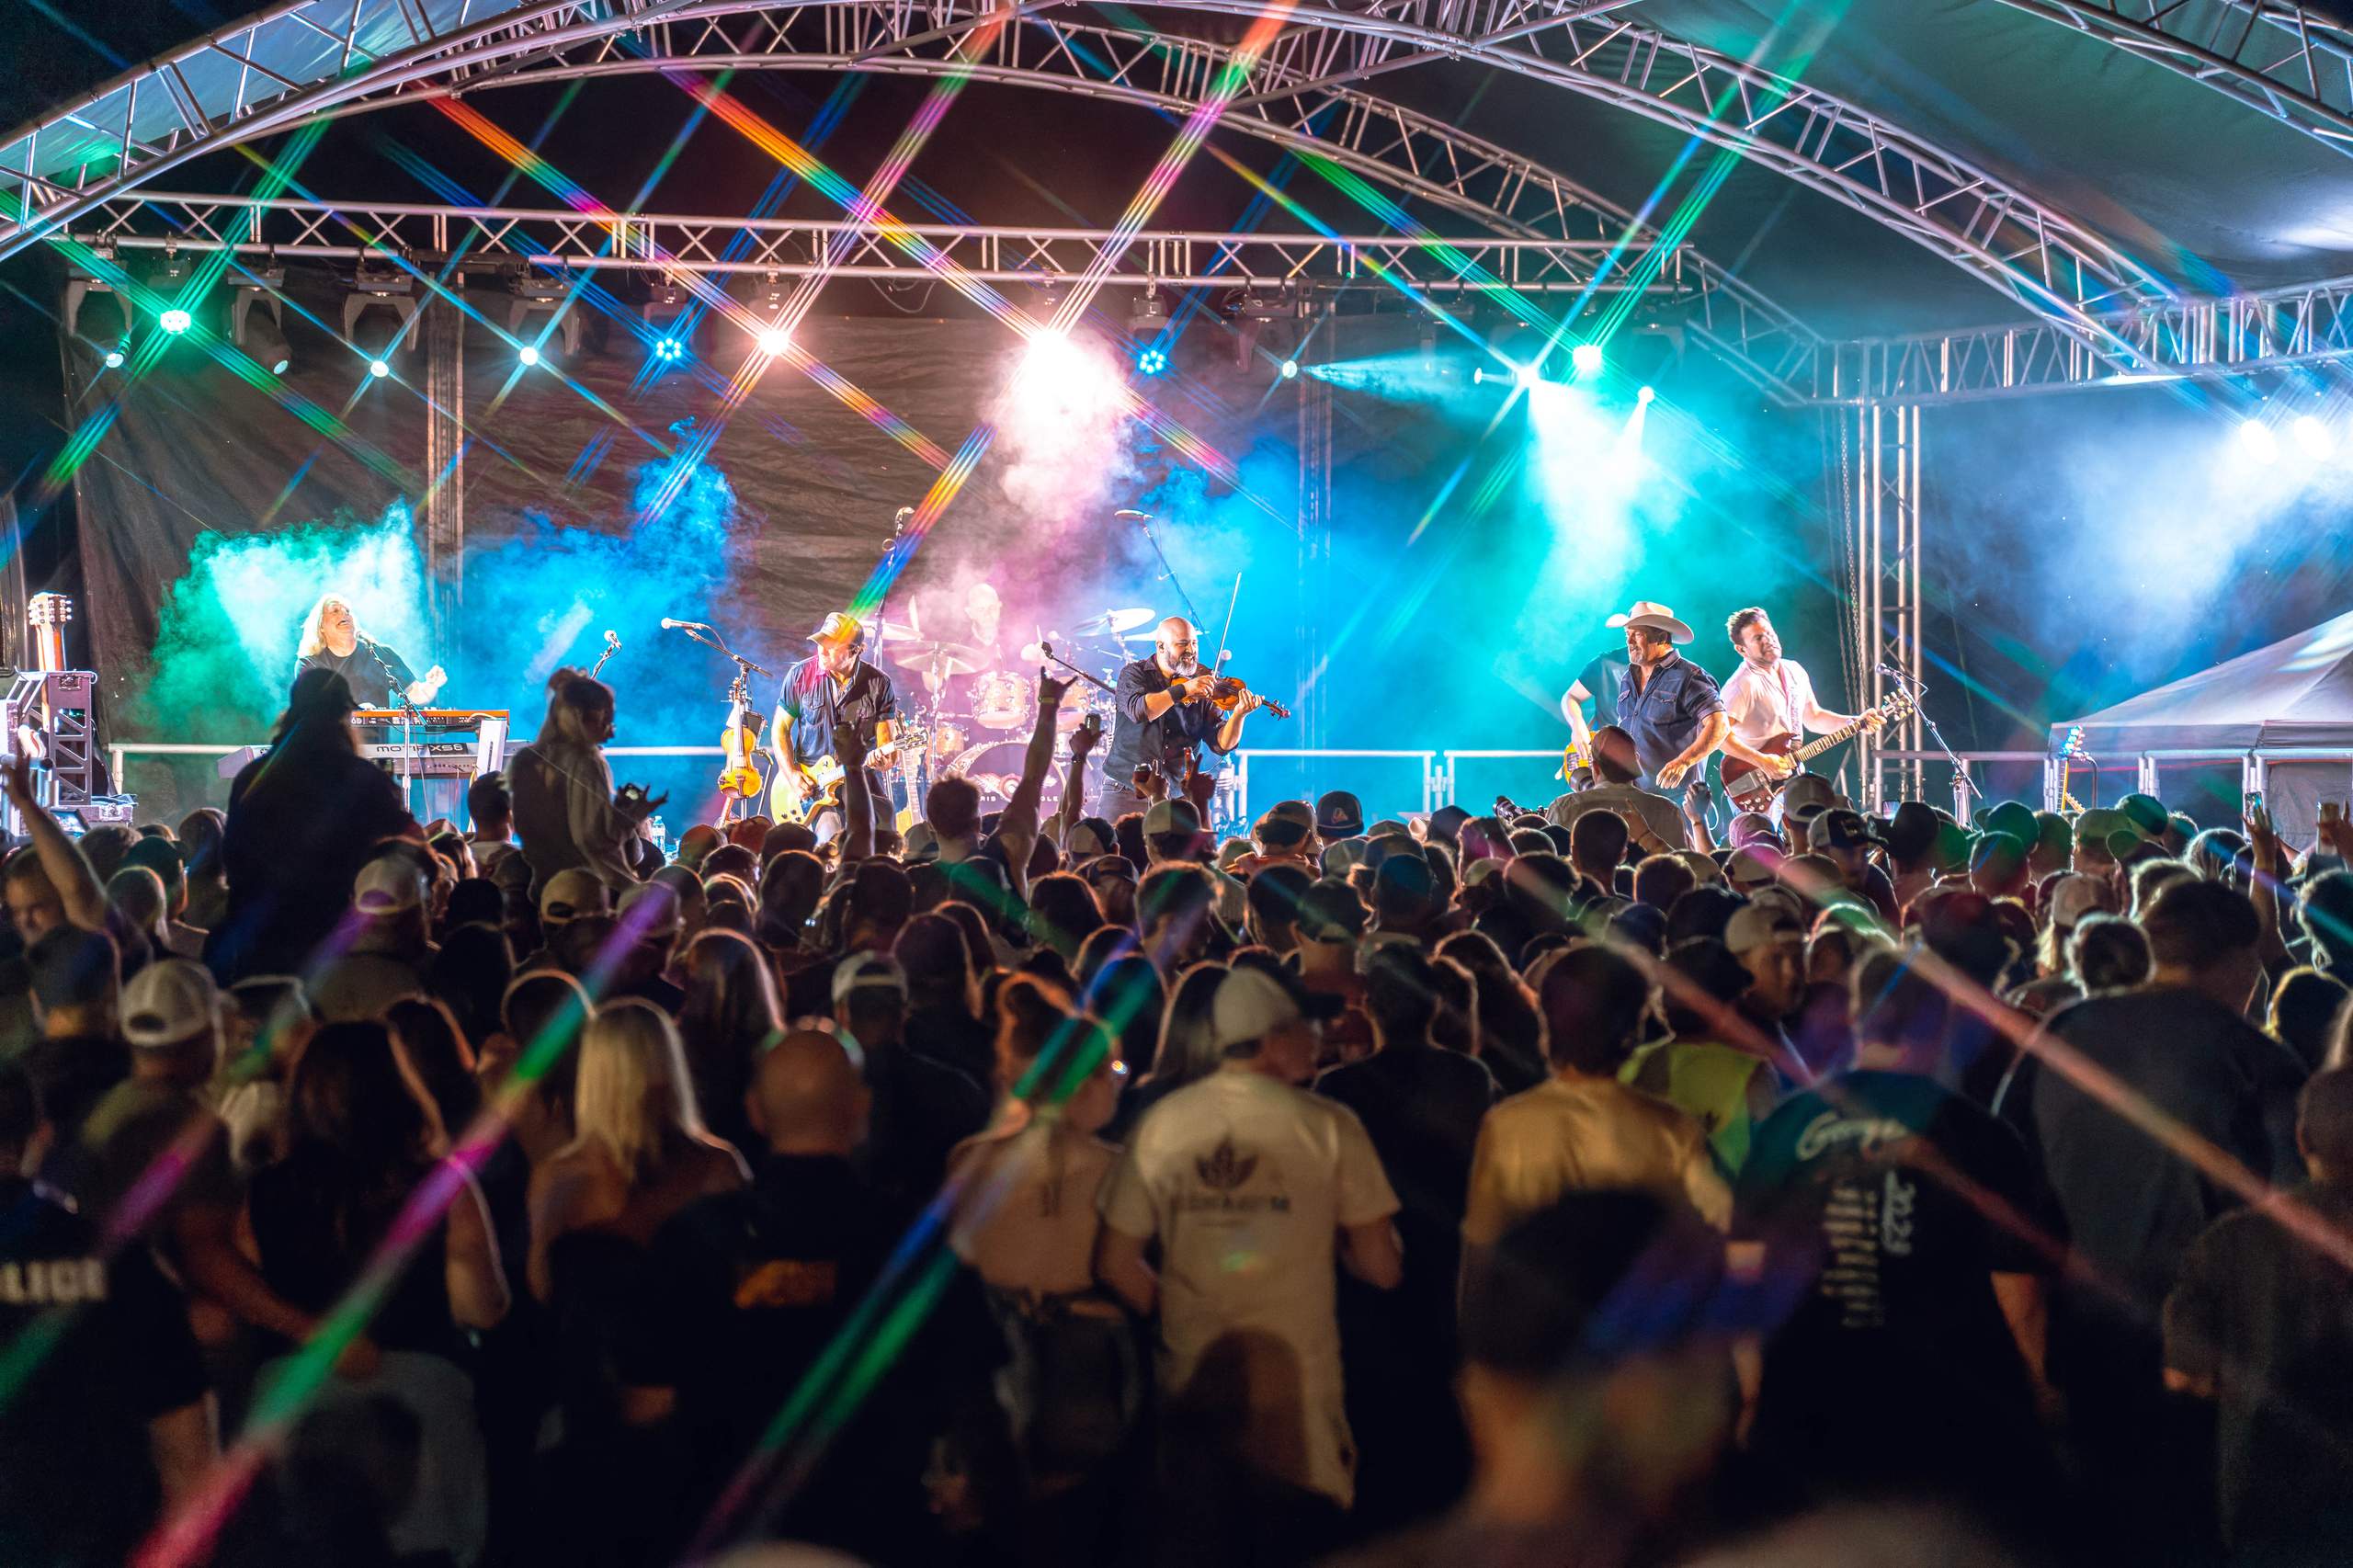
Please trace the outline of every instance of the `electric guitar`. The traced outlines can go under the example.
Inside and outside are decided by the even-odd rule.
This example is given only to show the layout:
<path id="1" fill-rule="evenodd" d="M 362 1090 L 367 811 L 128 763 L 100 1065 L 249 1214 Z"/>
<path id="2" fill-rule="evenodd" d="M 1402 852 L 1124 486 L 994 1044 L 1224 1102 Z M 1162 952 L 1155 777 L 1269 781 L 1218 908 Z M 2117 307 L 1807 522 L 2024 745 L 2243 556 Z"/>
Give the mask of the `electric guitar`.
<path id="1" fill-rule="evenodd" d="M 1915 705 L 1909 694 L 1898 694 L 1839 730 L 1806 743 L 1791 733 L 1779 733 L 1753 746 L 1756 751 L 1785 759 L 1787 770 L 1776 772 L 1747 767 L 1726 756 L 1721 774 L 1721 786 L 1740 811 L 1768 812 L 1781 790 L 1807 760 L 1853 738 L 1866 728 L 1866 721 L 1875 714 L 1889 722 L 1907 715 Z"/>
<path id="2" fill-rule="evenodd" d="M 2073 762 L 2082 754 L 2083 725 L 2070 726 L 2060 754 L 2061 769 L 2060 779 L 2060 812 L 2071 819 L 2081 814 L 2085 807 L 2071 795 L 2070 781 Z"/>
<path id="3" fill-rule="evenodd" d="M 770 816 L 779 823 L 806 823 L 822 811 L 839 807 L 847 774 L 838 759 L 828 756 L 801 766 L 799 772 L 805 788 L 801 805 L 795 807 L 782 779 L 782 769 L 769 794 Z"/>

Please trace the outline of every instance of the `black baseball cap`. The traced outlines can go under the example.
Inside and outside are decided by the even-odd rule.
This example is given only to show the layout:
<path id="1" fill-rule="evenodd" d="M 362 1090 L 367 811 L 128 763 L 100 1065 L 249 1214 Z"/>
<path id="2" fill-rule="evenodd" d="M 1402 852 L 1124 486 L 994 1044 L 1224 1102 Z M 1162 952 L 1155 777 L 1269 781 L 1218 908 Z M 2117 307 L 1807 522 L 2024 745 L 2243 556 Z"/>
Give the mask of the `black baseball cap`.
<path id="1" fill-rule="evenodd" d="M 1364 818 L 1361 803 L 1354 794 L 1344 790 L 1333 790 L 1320 796 L 1314 808 L 1318 833 L 1326 839 L 1354 837 L 1363 833 Z"/>

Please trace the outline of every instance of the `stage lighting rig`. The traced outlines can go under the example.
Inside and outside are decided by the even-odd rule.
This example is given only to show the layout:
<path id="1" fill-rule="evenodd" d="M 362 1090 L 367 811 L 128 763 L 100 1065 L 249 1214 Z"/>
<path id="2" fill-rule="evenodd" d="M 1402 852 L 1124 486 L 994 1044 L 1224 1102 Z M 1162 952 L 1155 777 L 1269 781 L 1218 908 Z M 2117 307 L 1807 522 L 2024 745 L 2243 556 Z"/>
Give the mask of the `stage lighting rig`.
<path id="1" fill-rule="evenodd" d="M 691 326 L 692 295 L 677 277 L 665 273 L 654 283 L 648 298 L 638 307 L 649 344 L 649 355 L 661 368 L 674 367 L 684 362 L 691 348 L 692 330 Z"/>
<path id="2" fill-rule="evenodd" d="M 167 335 L 177 336 L 188 332 L 195 324 L 193 311 L 179 297 L 191 274 L 191 265 L 175 250 L 167 252 L 163 262 L 148 275 L 147 285 L 157 304 L 157 324 Z"/>
<path id="3" fill-rule="evenodd" d="M 388 257 L 370 255 L 358 259 L 341 308 L 342 337 L 369 359 L 372 375 L 374 364 L 387 361 L 393 353 L 414 347 L 411 331 L 418 307 L 415 276 Z M 392 313 L 399 324 L 387 338 L 363 343 L 358 329 L 362 319 L 370 313 Z"/>
<path id="4" fill-rule="evenodd" d="M 509 299 L 506 324 L 510 336 L 521 338 L 526 323 L 534 316 L 551 316 L 560 337 L 562 352 L 567 359 L 577 357 L 583 327 L 580 312 L 569 309 L 570 287 L 565 280 L 525 267 L 507 271 L 505 281 Z M 535 351 L 522 360 L 527 367 L 537 363 L 540 356 L 536 346 L 544 346 L 546 335 L 544 330 L 536 341 Z"/>
<path id="5" fill-rule="evenodd" d="M 1156 377 L 1165 372 L 1170 362 L 1166 351 L 1154 344 L 1144 347 L 1137 354 L 1136 366 L 1139 373 L 1148 378 Z"/>
<path id="6" fill-rule="evenodd" d="M 282 375 L 290 366 L 290 351 L 283 329 L 283 291 L 286 275 L 283 266 L 273 261 L 235 279 L 231 313 L 232 340 L 271 373 Z"/>
<path id="7" fill-rule="evenodd" d="M 1165 329 L 1169 322 L 1169 313 L 1166 302 L 1156 284 L 1150 284 L 1131 309 L 1128 324 L 1131 334 L 1140 337 L 1149 335 L 1157 335 Z"/>
<path id="8" fill-rule="evenodd" d="M 1601 343 L 1589 340 L 1577 343 L 1571 351 L 1571 363 L 1575 373 L 1581 377 L 1590 377 L 1597 374 L 1604 369 L 1605 353 Z"/>
<path id="9" fill-rule="evenodd" d="M 100 242 L 89 247 L 94 259 L 101 264 L 97 268 L 77 262 L 69 262 L 64 294 L 64 322 L 69 334 L 85 335 L 80 319 L 84 304 L 92 296 L 102 297 L 112 302 L 119 323 L 110 339 L 88 334 L 92 343 L 110 342 L 112 346 L 101 351 L 108 369 L 120 367 L 132 332 L 131 306 L 108 279 L 117 255 L 110 242 Z"/>

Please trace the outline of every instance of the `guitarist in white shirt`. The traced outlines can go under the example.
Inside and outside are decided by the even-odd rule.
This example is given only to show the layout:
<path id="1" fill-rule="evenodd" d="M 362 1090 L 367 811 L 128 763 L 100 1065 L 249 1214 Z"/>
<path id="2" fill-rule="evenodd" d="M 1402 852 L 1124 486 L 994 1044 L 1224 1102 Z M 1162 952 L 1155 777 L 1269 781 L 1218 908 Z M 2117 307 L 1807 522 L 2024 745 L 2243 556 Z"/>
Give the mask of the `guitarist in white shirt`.
<path id="1" fill-rule="evenodd" d="M 1753 607 L 1735 611 L 1727 621 L 1727 634 L 1743 661 L 1740 668 L 1722 684 L 1722 696 L 1732 728 L 1722 747 L 1729 759 L 1779 778 L 1792 775 L 1798 767 L 1787 756 L 1763 749 L 1779 737 L 1835 732 L 1859 723 L 1875 733 L 1884 721 L 1876 712 L 1854 715 L 1837 713 L 1822 707 L 1804 666 L 1782 656 L 1782 646 L 1765 610 Z"/>

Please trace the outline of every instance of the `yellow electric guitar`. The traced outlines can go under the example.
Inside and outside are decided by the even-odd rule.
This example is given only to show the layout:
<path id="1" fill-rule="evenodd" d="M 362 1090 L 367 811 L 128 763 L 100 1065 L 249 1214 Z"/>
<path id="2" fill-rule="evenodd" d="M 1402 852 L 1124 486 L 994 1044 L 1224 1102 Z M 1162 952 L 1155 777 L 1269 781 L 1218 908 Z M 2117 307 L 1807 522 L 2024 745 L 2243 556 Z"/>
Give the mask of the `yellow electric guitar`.
<path id="1" fill-rule="evenodd" d="M 839 761 L 828 756 L 796 768 L 804 791 L 800 805 L 795 806 L 780 768 L 769 797 L 770 815 L 775 821 L 805 823 L 823 811 L 840 807 L 847 774 Z"/>

